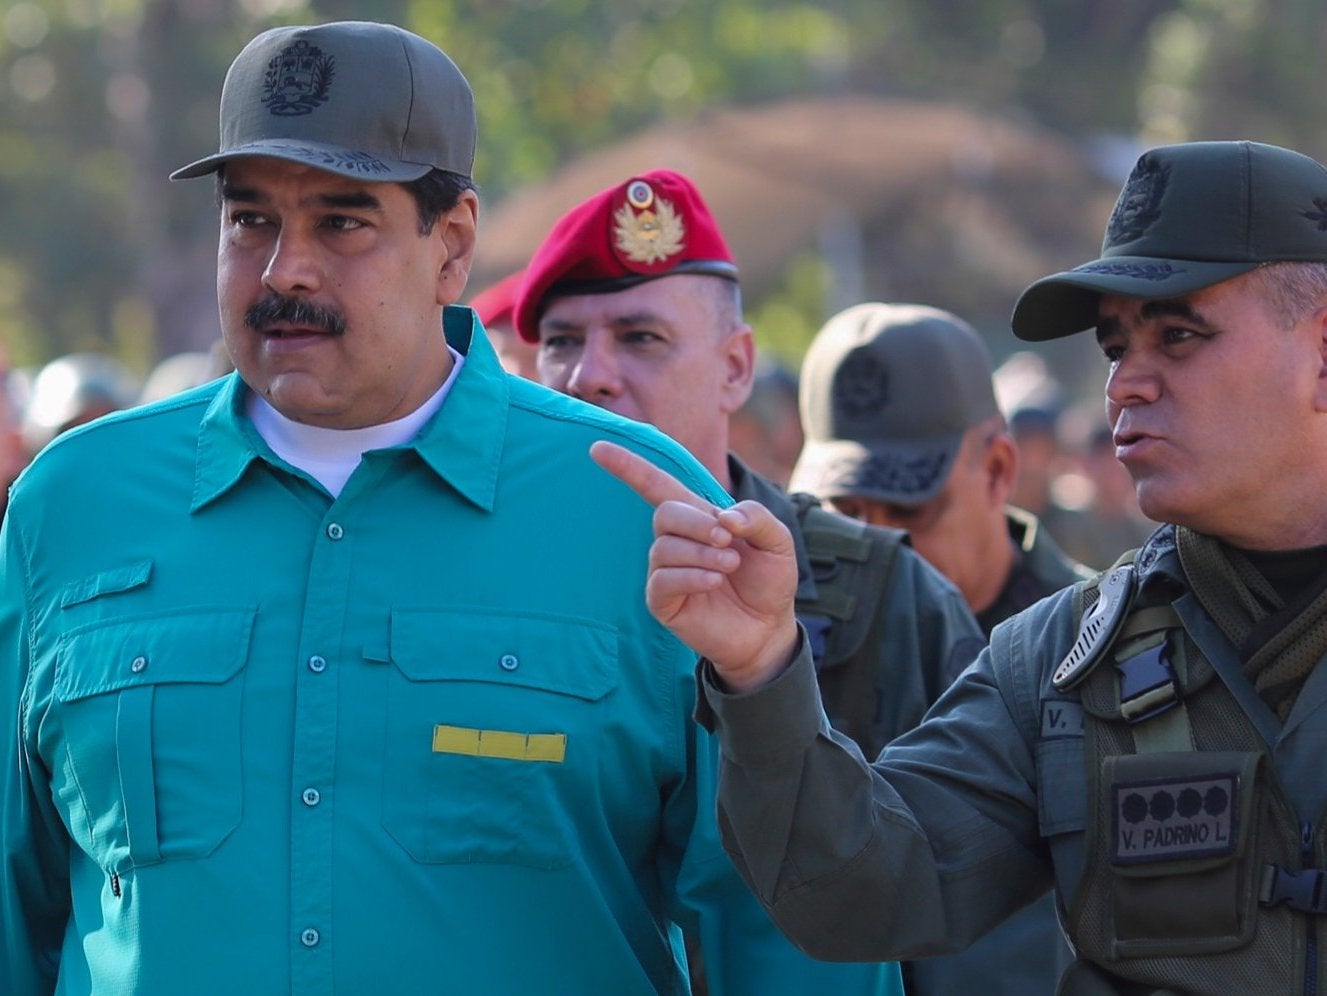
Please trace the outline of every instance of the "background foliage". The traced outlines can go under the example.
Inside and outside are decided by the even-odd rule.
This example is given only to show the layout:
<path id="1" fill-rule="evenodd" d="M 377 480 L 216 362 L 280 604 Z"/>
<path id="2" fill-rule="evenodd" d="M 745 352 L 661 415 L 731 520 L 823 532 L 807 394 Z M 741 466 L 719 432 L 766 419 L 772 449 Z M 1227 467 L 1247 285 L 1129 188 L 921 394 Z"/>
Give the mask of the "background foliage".
<path id="1" fill-rule="evenodd" d="M 215 337 L 213 193 L 207 183 L 167 183 L 169 170 L 216 147 L 216 100 L 225 68 L 248 37 L 273 24 L 352 18 L 395 21 L 438 41 L 459 63 L 475 87 L 482 135 L 477 177 L 490 204 L 548 175 L 566 162 L 648 126 L 691 120 L 709 107 L 753 103 L 790 95 L 864 93 L 953 102 L 1034 121 L 1092 149 L 1105 169 L 1126 168 L 1138 146 L 1195 138 L 1248 138 L 1288 145 L 1323 158 L 1327 11 L 1314 0 L 611 0 L 6 0 L 0 21 L 0 330 L 14 365 L 31 365 L 79 348 L 109 350 L 143 373 L 162 355 L 207 347 Z M 750 306 L 785 354 L 795 352 L 824 318 L 813 259 L 797 258 L 783 287 Z"/>

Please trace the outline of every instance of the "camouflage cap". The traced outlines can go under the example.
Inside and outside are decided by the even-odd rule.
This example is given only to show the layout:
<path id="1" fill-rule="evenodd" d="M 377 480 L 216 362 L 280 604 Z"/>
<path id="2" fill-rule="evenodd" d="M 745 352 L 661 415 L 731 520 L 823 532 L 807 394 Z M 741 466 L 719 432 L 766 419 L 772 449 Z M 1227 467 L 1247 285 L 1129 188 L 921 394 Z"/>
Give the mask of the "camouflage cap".
<path id="1" fill-rule="evenodd" d="M 373 181 L 402 182 L 418 179 L 436 168 L 470 177 L 477 139 L 472 89 L 452 60 L 433 43 L 393 25 L 349 20 L 320 25 L 275 28 L 258 35 L 237 55 L 226 76 L 220 101 L 220 151 L 173 171 L 171 179 L 194 178 L 215 172 L 222 163 L 240 156 L 266 156 L 297 162 L 342 175 Z"/>
<path id="2" fill-rule="evenodd" d="M 936 495 L 947 481 L 967 429 L 1000 412 L 993 391 L 991 355 L 979 333 L 949 312 L 921 305 L 865 303 L 836 314 L 818 331 L 801 366 L 799 403 L 806 442 L 790 479 L 790 490 L 809 492 L 822 498 L 855 496 L 906 504 L 923 503 Z"/>
<path id="3" fill-rule="evenodd" d="M 1152 300 L 1185 296 L 1249 271 L 1266 262 L 1293 261 L 1327 262 L 1327 169 L 1312 158 L 1284 148 L 1244 141 L 1190 143 L 1160 147 L 1142 154 L 1126 182 L 1108 223 L 1100 258 L 1035 282 L 1022 293 L 1012 315 L 1013 332 L 1021 339 L 1039 342 L 1075 333 L 1096 326 L 1098 300 L 1103 292 Z"/>

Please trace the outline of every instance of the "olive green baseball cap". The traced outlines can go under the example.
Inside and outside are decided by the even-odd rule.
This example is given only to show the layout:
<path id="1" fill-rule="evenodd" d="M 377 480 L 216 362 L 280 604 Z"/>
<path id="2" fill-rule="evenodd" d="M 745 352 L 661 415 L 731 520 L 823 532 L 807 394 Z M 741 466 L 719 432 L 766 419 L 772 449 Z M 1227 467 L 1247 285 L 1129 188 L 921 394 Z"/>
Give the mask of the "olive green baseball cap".
<path id="1" fill-rule="evenodd" d="M 420 178 L 435 168 L 470 177 L 477 139 L 472 89 L 453 61 L 436 45 L 415 34 L 389 24 L 347 20 L 319 25 L 274 28 L 257 36 L 237 55 L 226 76 L 220 98 L 220 150 L 174 171 L 170 179 L 193 178 L 213 173 L 226 161 L 245 156 L 274 157 L 369 181 L 404 182 Z"/>
<path id="2" fill-rule="evenodd" d="M 947 311 L 921 305 L 871 302 L 851 307 L 830 318 L 814 338 L 802 362 L 799 378 L 799 402 L 805 441 L 788 487 L 823 498 L 860 497 L 900 504 L 921 504 L 938 494 L 949 477 L 967 430 L 999 412 L 992 384 L 992 361 L 984 340 L 972 327 Z"/>
<path id="3" fill-rule="evenodd" d="M 1021 294 L 1012 316 L 1013 331 L 1021 340 L 1044 341 L 1096 327 L 1098 300 L 1105 293 L 1155 300 L 1184 296 L 1252 270 L 1262 263 L 1288 261 L 1327 262 L 1327 168 L 1308 156 L 1284 148 L 1246 141 L 1193 142 L 1159 147 L 1142 154 L 1128 178 L 1108 222 L 1100 258 L 1033 283 Z"/>

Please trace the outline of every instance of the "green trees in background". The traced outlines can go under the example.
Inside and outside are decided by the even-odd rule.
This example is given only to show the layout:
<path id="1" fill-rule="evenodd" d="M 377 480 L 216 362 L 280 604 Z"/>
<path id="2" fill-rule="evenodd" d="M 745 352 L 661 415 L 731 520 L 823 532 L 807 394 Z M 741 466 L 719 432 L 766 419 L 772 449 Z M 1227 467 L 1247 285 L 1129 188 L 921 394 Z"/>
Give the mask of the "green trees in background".
<path id="1" fill-rule="evenodd" d="M 756 102 L 795 94 L 860 92 L 942 100 L 1022 115 L 1083 141 L 1113 136 L 1147 144 L 1192 138 L 1256 138 L 1323 155 L 1326 11 L 1314 0 L 553 0 L 7 0 L 0 19 L 0 333 L 14 364 L 32 364 L 75 349 L 105 348 L 143 371 L 161 355 L 208 345 L 215 334 L 212 193 L 205 181 L 170 185 L 168 170 L 214 147 L 219 83 L 234 52 L 256 31 L 271 24 L 344 18 L 394 20 L 442 43 L 476 86 L 482 137 L 477 177 L 490 204 L 580 154 L 662 121 L 684 121 L 710 106 Z"/>

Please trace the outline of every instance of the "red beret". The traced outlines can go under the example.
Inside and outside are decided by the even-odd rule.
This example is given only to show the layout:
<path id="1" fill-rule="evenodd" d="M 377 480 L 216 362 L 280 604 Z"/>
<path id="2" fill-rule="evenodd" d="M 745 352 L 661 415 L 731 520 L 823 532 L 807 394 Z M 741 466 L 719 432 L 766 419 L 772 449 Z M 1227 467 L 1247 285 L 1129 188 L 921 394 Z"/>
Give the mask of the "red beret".
<path id="1" fill-rule="evenodd" d="M 515 302 L 515 296 L 523 275 L 523 271 L 517 271 L 491 285 L 475 296 L 468 304 L 478 315 L 482 324 L 487 327 L 511 320 Z"/>
<path id="2" fill-rule="evenodd" d="M 616 292 L 655 278 L 684 273 L 712 275 L 736 281 L 737 267 L 717 223 L 690 179 L 672 170 L 654 170 L 623 182 L 588 199 L 559 218 L 532 258 L 515 298 L 514 325 L 523 339 L 538 342 L 538 321 L 544 305 L 552 297 Z"/>

